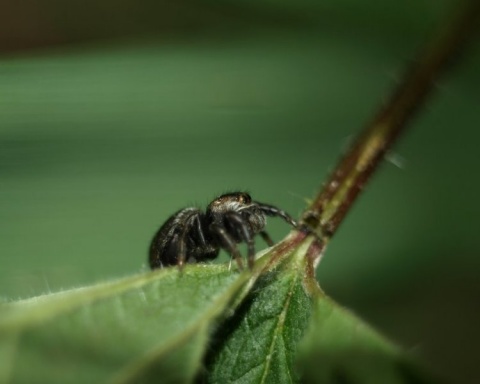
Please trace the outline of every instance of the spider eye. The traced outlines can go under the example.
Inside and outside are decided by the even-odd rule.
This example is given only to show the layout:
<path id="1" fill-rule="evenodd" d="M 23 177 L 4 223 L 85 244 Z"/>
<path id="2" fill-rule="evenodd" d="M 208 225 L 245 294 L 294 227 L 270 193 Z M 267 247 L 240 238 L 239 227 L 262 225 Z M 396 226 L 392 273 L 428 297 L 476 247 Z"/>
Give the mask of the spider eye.
<path id="1" fill-rule="evenodd" d="M 247 204 L 251 203 L 251 198 L 249 194 L 245 193 L 244 193 L 240 195 L 239 201 L 245 204 Z"/>

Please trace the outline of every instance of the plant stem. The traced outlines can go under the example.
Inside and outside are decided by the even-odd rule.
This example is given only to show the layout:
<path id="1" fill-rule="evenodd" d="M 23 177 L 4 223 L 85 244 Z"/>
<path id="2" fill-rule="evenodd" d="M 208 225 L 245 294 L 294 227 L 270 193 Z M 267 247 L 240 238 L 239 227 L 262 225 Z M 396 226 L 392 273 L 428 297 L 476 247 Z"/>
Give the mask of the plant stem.
<path id="1" fill-rule="evenodd" d="M 453 59 L 458 57 L 468 38 L 474 35 L 475 29 L 478 25 L 480 10 L 480 1 L 473 0 L 466 3 L 449 25 L 435 38 L 433 42 L 419 57 L 406 74 L 389 100 L 360 134 L 346 153 L 341 159 L 320 192 L 302 217 L 302 223 L 312 229 L 327 242 L 335 233 L 361 191 L 383 158 L 386 152 L 393 144 L 399 135 L 404 132 L 408 122 L 424 103 L 440 77 Z"/>

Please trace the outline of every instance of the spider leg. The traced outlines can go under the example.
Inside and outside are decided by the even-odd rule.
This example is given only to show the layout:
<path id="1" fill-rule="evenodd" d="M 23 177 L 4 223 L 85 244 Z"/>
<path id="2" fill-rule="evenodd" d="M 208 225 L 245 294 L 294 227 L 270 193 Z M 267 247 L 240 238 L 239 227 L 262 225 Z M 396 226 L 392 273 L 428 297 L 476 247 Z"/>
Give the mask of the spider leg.
<path id="1" fill-rule="evenodd" d="M 274 245 L 274 243 L 272 239 L 269 234 L 265 231 L 261 230 L 259 233 L 262 238 L 267 244 L 270 247 Z"/>
<path id="2" fill-rule="evenodd" d="M 227 216 L 228 220 L 233 223 L 239 228 L 239 234 L 242 240 L 247 243 L 248 255 L 248 265 L 251 270 L 253 267 L 255 256 L 254 238 L 251 232 L 251 228 L 249 226 L 248 222 L 240 215 L 231 211 Z"/>
<path id="3" fill-rule="evenodd" d="M 222 245 L 227 251 L 235 260 L 240 270 L 244 269 L 243 268 L 243 264 L 241 255 L 232 236 L 228 234 L 226 228 L 220 225 L 216 224 L 212 224 L 210 227 L 210 231 L 216 234 L 220 240 Z"/>
<path id="4" fill-rule="evenodd" d="M 190 216 L 186 220 L 178 240 L 179 241 L 178 252 L 177 264 L 180 271 L 182 270 L 186 260 L 186 243 L 188 232 L 193 226 L 197 220 L 199 224 L 198 216 L 199 215 L 195 213 Z M 203 236 L 203 234 L 200 230 L 200 235 Z"/>
<path id="5" fill-rule="evenodd" d="M 255 202 L 260 210 L 265 214 L 268 216 L 275 217 L 275 216 L 279 217 L 283 219 L 289 224 L 295 228 L 299 227 L 298 226 L 297 222 L 287 213 L 284 211 L 272 205 L 256 202 Z"/>
<path id="6" fill-rule="evenodd" d="M 201 223 L 200 219 L 200 215 L 196 214 L 198 215 L 195 215 L 195 219 L 196 233 L 200 242 L 200 243 L 202 246 L 206 246 L 206 242 Z"/>
<path id="7" fill-rule="evenodd" d="M 299 225 L 289 214 L 282 210 L 274 206 L 267 204 L 256 202 L 257 205 L 262 212 L 268 216 L 277 216 L 283 219 L 297 230 L 306 234 L 315 236 L 317 239 L 322 240 L 309 226 L 304 223 Z M 263 234 L 260 233 L 263 238 L 268 242 L 265 238 Z"/>

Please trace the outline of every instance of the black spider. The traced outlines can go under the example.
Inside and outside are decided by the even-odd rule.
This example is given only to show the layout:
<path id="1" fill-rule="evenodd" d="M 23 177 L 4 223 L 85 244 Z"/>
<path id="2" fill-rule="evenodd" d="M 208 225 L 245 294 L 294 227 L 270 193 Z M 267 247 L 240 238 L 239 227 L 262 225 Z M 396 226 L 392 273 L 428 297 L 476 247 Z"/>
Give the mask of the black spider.
<path id="1" fill-rule="evenodd" d="M 297 224 L 290 215 L 274 206 L 253 201 L 248 193 L 242 192 L 235 192 L 222 195 L 211 202 L 208 206 L 205 213 L 194 207 L 182 209 L 169 218 L 156 233 L 151 243 L 149 253 L 149 264 L 152 269 L 160 268 L 177 264 L 180 268 L 187 262 L 200 262 L 215 259 L 218 255 L 221 248 L 225 249 L 236 261 L 240 269 L 243 269 L 242 258 L 236 244 L 242 242 L 247 243 L 248 251 L 248 266 L 252 268 L 255 254 L 254 243 L 254 236 L 259 233 L 269 246 L 273 246 L 273 241 L 264 229 L 266 222 L 266 216 L 277 216 L 282 218 L 293 227 L 297 228 Z"/>

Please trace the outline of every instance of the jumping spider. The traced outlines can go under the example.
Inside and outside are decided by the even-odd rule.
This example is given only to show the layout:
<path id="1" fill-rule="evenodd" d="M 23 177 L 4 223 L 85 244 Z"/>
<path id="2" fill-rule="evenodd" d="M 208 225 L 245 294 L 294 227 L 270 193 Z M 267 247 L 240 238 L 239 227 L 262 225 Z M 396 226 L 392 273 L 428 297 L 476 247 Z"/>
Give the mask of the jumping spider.
<path id="1" fill-rule="evenodd" d="M 159 229 L 152 240 L 149 251 L 149 262 L 151 269 L 160 268 L 177 264 L 181 269 L 186 262 L 200 262 L 215 259 L 218 255 L 221 248 L 225 249 L 235 260 L 239 268 L 243 269 L 242 258 L 236 244 L 242 242 L 247 243 L 249 268 L 253 267 L 255 251 L 254 244 L 254 235 L 259 234 L 269 246 L 273 246 L 273 241 L 264 229 L 266 222 L 266 216 L 278 216 L 297 229 L 297 224 L 290 215 L 274 206 L 253 201 L 248 193 L 242 192 L 234 192 L 219 196 L 208 205 L 205 213 L 195 207 L 185 208 L 172 215 Z"/>

